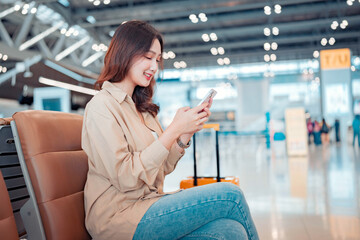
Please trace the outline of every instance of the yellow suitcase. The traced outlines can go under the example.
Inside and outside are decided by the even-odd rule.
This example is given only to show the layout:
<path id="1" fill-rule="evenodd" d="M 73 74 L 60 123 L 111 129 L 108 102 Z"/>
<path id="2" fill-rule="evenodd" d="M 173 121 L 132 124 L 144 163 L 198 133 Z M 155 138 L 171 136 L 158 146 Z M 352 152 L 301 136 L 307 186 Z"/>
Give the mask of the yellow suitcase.
<path id="1" fill-rule="evenodd" d="M 219 124 L 204 124 L 204 129 L 214 128 L 216 135 L 216 153 L 217 173 L 217 177 L 198 177 L 197 175 L 196 158 L 196 142 L 195 135 L 194 133 L 193 139 L 194 155 L 193 153 L 194 161 L 194 176 L 189 177 L 185 179 L 180 182 L 180 189 L 186 189 L 194 187 L 213 183 L 218 182 L 229 182 L 239 186 L 239 178 L 234 176 L 224 177 L 220 177 L 220 170 L 219 149 L 218 135 L 219 129 Z"/>

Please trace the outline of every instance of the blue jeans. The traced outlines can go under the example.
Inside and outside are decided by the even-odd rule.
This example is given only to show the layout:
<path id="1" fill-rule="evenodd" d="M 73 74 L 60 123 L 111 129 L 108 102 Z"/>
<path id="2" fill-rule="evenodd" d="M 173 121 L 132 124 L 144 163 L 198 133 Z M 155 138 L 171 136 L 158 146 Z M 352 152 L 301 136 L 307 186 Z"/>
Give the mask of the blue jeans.
<path id="1" fill-rule="evenodd" d="M 230 183 L 215 183 L 189 189 L 173 194 L 164 196 L 152 205 L 145 214 L 139 223 L 133 238 L 134 240 L 141 239 L 167 239 L 171 240 L 176 239 L 228 239 L 230 240 L 241 239 L 259 240 L 258 235 L 246 201 L 242 192 L 238 186 Z"/>

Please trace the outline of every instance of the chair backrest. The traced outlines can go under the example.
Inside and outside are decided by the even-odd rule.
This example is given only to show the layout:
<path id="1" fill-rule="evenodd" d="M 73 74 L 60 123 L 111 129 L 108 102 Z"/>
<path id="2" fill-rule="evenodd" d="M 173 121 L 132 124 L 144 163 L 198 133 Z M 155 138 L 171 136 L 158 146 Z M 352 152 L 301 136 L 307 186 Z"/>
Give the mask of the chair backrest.
<path id="1" fill-rule="evenodd" d="M 25 210 L 21 213 L 29 239 L 91 239 L 85 228 L 84 196 L 83 191 L 87 176 L 88 167 L 87 156 L 81 148 L 82 115 L 50 111 L 45 111 L 30 110 L 13 114 L 14 121 L 11 124 L 20 162 L 31 200 L 28 206 L 24 206 Z M 39 225 L 34 227 L 34 222 Z M 30 228 L 37 228 L 36 231 Z M 35 215 L 36 221 L 33 220 Z"/>
<path id="2" fill-rule="evenodd" d="M 12 240 L 19 239 L 16 225 L 8 193 L 1 171 L 0 172 L 0 235 L 2 240 Z"/>

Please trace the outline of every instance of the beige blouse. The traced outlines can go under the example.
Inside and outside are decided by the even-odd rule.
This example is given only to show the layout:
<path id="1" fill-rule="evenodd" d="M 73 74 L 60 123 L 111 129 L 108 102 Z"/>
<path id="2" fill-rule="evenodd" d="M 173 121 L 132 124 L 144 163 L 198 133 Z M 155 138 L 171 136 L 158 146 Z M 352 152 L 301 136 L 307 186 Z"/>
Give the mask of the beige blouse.
<path id="1" fill-rule="evenodd" d="M 142 113 L 145 122 L 145 126 L 137 114 L 135 105 L 131 97 L 113 84 L 107 81 L 103 85 L 102 90 L 86 105 L 82 135 L 82 147 L 88 156 L 89 170 L 84 192 L 85 200 L 86 227 L 94 239 L 132 239 L 138 224 L 149 207 L 163 195 L 163 184 L 165 176 L 173 171 L 178 161 L 183 156 L 174 144 L 169 152 L 153 135 L 152 131 L 156 132 L 159 137 L 163 132 L 158 119 L 147 113 Z"/>

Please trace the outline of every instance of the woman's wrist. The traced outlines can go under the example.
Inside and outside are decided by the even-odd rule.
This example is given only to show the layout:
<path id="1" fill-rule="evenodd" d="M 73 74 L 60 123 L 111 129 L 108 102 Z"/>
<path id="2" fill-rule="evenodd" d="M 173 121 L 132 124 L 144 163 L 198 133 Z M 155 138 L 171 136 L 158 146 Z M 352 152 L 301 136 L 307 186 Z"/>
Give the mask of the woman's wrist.
<path id="1" fill-rule="evenodd" d="M 191 139 L 193 135 L 194 134 L 183 134 L 178 138 L 180 139 L 182 143 L 187 144 Z"/>

